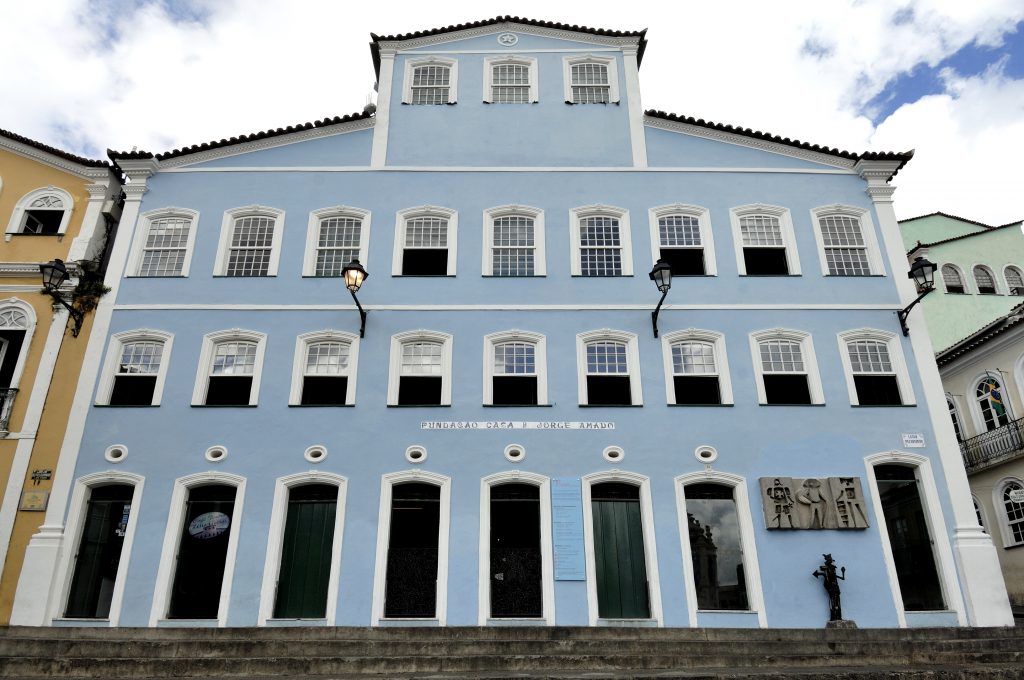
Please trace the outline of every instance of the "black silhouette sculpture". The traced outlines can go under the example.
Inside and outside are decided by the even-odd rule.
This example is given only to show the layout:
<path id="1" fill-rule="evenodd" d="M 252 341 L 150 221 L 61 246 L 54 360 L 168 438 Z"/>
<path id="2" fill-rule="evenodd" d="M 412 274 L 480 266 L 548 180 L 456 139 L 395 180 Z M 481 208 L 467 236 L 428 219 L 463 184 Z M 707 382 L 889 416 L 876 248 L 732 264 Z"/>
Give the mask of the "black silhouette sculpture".
<path id="1" fill-rule="evenodd" d="M 845 580 L 845 567 L 841 567 L 841 572 L 837 574 L 835 562 L 830 554 L 823 554 L 824 564 L 818 567 L 812 574 L 815 578 L 824 576 L 824 587 L 829 597 L 830 621 L 839 621 L 843 619 L 841 608 L 841 594 L 838 580 Z"/>

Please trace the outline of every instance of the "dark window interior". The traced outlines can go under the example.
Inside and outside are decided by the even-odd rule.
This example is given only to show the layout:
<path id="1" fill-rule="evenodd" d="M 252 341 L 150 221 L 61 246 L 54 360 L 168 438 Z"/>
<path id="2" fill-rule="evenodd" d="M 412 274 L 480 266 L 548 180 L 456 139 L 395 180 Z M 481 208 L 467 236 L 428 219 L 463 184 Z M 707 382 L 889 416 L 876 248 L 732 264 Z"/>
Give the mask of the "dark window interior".
<path id="1" fill-rule="evenodd" d="M 632 405 L 630 376 L 587 375 L 587 397 L 589 405 Z"/>
<path id="2" fill-rule="evenodd" d="M 978 290 L 979 294 L 996 294 L 996 290 L 994 286 L 983 285 L 979 285 Z"/>
<path id="3" fill-rule="evenodd" d="M 402 275 L 413 276 L 447 276 L 448 254 L 448 249 L 407 249 L 403 251 Z"/>
<path id="4" fill-rule="evenodd" d="M 673 276 L 681 276 L 706 275 L 703 248 L 661 248 L 659 257 L 671 266 Z"/>
<path id="5" fill-rule="evenodd" d="M 685 503 L 694 580 L 699 609 L 712 610 L 749 610 L 742 559 L 742 544 L 739 532 L 739 525 L 732 488 L 717 484 L 693 484 L 685 487 Z"/>
<path id="6" fill-rule="evenodd" d="M 396 484 L 392 490 L 391 516 L 388 548 L 384 613 L 385 617 L 435 617 L 436 607 L 440 487 L 421 483 Z"/>
<path id="7" fill-rule="evenodd" d="M 6 349 L 3 354 L 3 360 L 0 366 L 0 389 L 6 388 L 10 386 L 15 368 L 19 358 L 25 334 L 25 330 L 0 330 L 0 338 L 7 341 Z"/>
<path id="8" fill-rule="evenodd" d="M 752 276 L 785 275 L 789 274 L 785 248 L 766 248 L 762 247 L 754 248 L 746 247 L 744 251 L 746 274 Z"/>
<path id="9" fill-rule="evenodd" d="M 32 234 L 57 234 L 64 214 L 63 210 L 26 210 L 23 233 Z"/>
<path id="10" fill-rule="evenodd" d="M 496 405 L 534 405 L 538 404 L 537 395 L 537 376 L 493 376 L 492 404 Z"/>
<path id="11" fill-rule="evenodd" d="M 859 405 L 898 405 L 902 404 L 896 376 L 855 375 L 854 379 Z"/>
<path id="12" fill-rule="evenodd" d="M 438 376 L 401 376 L 399 382 L 398 405 L 441 405 L 442 385 L 442 378 Z"/>
<path id="13" fill-rule="evenodd" d="M 347 376 L 305 376 L 303 382 L 301 405 L 342 405 L 346 404 L 347 388 Z"/>
<path id="14" fill-rule="evenodd" d="M 152 405 L 157 375 L 116 375 L 109 400 L 109 405 Z M 249 399 L 246 395 L 246 404 Z"/>
<path id="15" fill-rule="evenodd" d="M 954 285 L 947 283 L 946 286 L 946 292 L 952 294 L 964 294 L 966 289 L 961 285 Z"/>
<path id="16" fill-rule="evenodd" d="M 542 569 L 540 531 L 540 496 L 538 487 L 525 484 L 501 484 L 490 489 L 490 601 L 492 617 L 539 617 L 543 616 L 542 595 Z"/>
<path id="17" fill-rule="evenodd" d="M 111 485 L 92 489 L 88 503 L 85 521 L 77 553 L 71 587 L 64 616 L 71 618 L 104 618 L 108 617 L 134 491 L 133 487 L 126 485 Z"/>
<path id="18" fill-rule="evenodd" d="M 210 376 L 205 405 L 249 405 L 253 376 Z"/>
<path id="19" fill-rule="evenodd" d="M 674 381 L 676 404 L 721 404 L 721 399 L 718 376 L 674 376 Z"/>
<path id="20" fill-rule="evenodd" d="M 172 619 L 213 619 L 217 617 L 229 539 L 232 531 L 235 488 L 227 485 L 210 485 L 190 489 L 179 545 L 168 615 Z"/>
<path id="21" fill-rule="evenodd" d="M 763 378 L 766 396 L 766 404 L 812 404 L 806 375 L 800 374 L 764 374 Z"/>

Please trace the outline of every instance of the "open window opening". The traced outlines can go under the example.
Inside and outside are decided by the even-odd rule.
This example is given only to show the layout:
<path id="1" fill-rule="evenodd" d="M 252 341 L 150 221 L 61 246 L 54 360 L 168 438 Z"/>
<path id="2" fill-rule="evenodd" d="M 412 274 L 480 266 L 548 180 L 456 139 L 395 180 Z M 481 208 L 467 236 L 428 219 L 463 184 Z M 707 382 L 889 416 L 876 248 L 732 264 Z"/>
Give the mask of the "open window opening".
<path id="1" fill-rule="evenodd" d="M 767 404 L 812 404 L 807 372 L 800 343 L 792 340 L 779 339 L 759 342 L 760 358 L 762 365 L 762 377 Z"/>
<path id="2" fill-rule="evenodd" d="M 108 404 L 113 405 L 149 405 L 153 403 L 157 380 L 163 355 L 164 343 L 157 341 L 140 341 L 123 343 L 118 361 Z"/>
<path id="3" fill-rule="evenodd" d="M 659 240 L 660 242 L 659 257 L 671 266 L 672 276 L 701 276 L 706 274 L 704 248 L 699 221 L 695 215 L 665 215 L 658 219 Z"/>
<path id="4" fill-rule="evenodd" d="M 671 345 L 675 403 L 694 405 L 722 403 L 722 399 L 713 343 L 704 342 L 676 342 Z"/>
<path id="5" fill-rule="evenodd" d="M 69 618 L 106 619 L 109 615 L 135 488 L 130 485 L 112 484 L 92 488 L 87 503 L 85 520 L 74 561 L 72 580 L 64 615 Z"/>
<path id="6" fill-rule="evenodd" d="M 344 405 L 349 402 L 347 398 L 350 351 L 350 343 L 336 342 L 319 342 L 310 344 L 307 348 L 302 384 L 301 405 Z"/>
<path id="7" fill-rule="evenodd" d="M 236 487 L 228 485 L 212 484 L 189 488 L 185 507 L 185 514 L 176 554 L 174 575 L 167 617 L 171 619 L 217 619 L 226 564 L 229 541 L 233 528 L 233 514 L 236 497 Z"/>
<path id="8" fill-rule="evenodd" d="M 588 405 L 632 405 L 632 388 L 627 353 L 627 346 L 625 342 L 607 340 L 586 343 L 586 385 Z"/>
<path id="9" fill-rule="evenodd" d="M 787 258 L 786 247 L 781 223 L 778 217 L 773 215 L 747 215 L 740 218 L 740 227 L 743 243 L 743 257 L 746 275 L 765 276 L 790 274 Z"/>
<path id="10" fill-rule="evenodd" d="M 903 401 L 901 395 L 895 367 L 890 357 L 888 343 L 875 340 L 857 340 L 846 343 L 859 405 L 901 405 Z"/>
<path id="11" fill-rule="evenodd" d="M 941 270 L 946 292 L 952 294 L 962 294 L 966 293 L 964 282 L 959 271 L 953 265 L 942 265 Z"/>
<path id="12" fill-rule="evenodd" d="M 236 342 L 223 342 L 216 345 L 209 374 L 205 405 L 250 405 L 257 352 L 257 343 L 253 342 L 238 341 Z"/>
<path id="13" fill-rule="evenodd" d="M 534 343 L 522 342 L 505 342 L 494 346 L 494 361 L 492 381 L 492 405 L 538 405 L 538 383 L 536 349 Z"/>
<path id="14" fill-rule="evenodd" d="M 684 486 L 686 518 L 698 610 L 750 610 L 743 559 L 743 549 L 733 488 L 727 485 L 711 483 L 698 483 Z"/>
<path id="15" fill-rule="evenodd" d="M 441 343 L 431 342 L 409 342 L 402 345 L 402 350 L 397 405 L 441 405 L 443 388 L 443 347 Z"/>
<path id="16" fill-rule="evenodd" d="M 992 295 L 997 294 L 994 275 L 986 266 L 975 266 L 973 271 L 979 295 L 980 294 L 988 294 Z"/>

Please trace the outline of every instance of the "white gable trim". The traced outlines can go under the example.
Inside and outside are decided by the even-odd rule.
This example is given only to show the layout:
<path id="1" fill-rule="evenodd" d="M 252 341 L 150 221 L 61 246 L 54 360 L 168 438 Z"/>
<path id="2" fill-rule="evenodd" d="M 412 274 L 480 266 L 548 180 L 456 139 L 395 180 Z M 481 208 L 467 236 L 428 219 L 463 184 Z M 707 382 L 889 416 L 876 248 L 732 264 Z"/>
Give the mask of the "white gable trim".
<path id="1" fill-rule="evenodd" d="M 507 32 L 531 35 L 620 48 L 627 46 L 639 46 L 640 36 L 606 36 L 589 33 L 510 22 L 500 23 L 409 39 L 381 41 L 377 43 L 382 54 L 386 51 L 405 51 L 473 38 Z"/>

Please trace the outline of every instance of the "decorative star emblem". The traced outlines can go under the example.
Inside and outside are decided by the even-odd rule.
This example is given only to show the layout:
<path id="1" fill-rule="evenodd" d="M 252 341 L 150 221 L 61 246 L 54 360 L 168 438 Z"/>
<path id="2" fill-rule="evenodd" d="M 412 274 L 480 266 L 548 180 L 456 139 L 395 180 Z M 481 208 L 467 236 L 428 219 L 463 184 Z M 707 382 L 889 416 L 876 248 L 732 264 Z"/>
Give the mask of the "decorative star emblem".
<path id="1" fill-rule="evenodd" d="M 510 46 L 515 45 L 518 41 L 518 36 L 514 34 L 510 33 L 505 33 L 499 35 L 497 39 L 499 43 L 506 46 Z"/>

